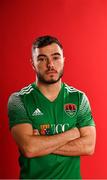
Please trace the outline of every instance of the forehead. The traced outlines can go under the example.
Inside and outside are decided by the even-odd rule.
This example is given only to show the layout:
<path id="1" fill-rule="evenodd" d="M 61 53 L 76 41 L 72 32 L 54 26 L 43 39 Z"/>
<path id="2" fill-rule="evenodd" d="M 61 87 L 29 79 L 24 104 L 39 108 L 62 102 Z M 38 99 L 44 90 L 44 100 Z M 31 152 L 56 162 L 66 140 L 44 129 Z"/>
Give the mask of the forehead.
<path id="1" fill-rule="evenodd" d="M 58 44 L 54 43 L 51 44 L 40 48 L 36 48 L 35 51 L 35 55 L 37 56 L 41 54 L 47 55 L 47 56 L 51 55 L 55 53 L 61 53 L 59 54 L 63 55 L 63 51 Z"/>

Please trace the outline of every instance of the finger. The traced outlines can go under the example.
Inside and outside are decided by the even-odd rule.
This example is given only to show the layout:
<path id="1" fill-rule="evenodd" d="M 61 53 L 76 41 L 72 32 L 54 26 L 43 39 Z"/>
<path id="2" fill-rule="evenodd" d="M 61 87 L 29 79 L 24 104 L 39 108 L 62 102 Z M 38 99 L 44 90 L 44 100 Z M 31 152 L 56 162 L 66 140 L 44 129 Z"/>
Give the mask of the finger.
<path id="1" fill-rule="evenodd" d="M 40 135 L 38 130 L 36 129 L 34 129 L 33 132 L 34 135 Z"/>

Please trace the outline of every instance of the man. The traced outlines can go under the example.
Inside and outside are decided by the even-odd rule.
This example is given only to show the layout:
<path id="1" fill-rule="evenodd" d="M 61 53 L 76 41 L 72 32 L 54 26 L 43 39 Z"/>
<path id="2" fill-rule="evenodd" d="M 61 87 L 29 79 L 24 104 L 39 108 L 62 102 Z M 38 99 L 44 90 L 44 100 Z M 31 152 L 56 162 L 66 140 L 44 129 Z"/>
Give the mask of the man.
<path id="1" fill-rule="evenodd" d="M 89 155 L 93 154 L 95 146 L 95 125 L 91 113 L 89 102 L 85 94 L 82 92 L 64 83 L 62 83 L 61 78 L 63 74 L 64 61 L 63 48 L 60 42 L 55 37 L 47 36 L 43 36 L 38 38 L 33 42 L 32 51 L 32 64 L 33 68 L 36 72 L 37 77 L 35 82 L 17 92 L 12 94 L 9 99 L 8 106 L 8 111 L 11 131 L 20 151 L 20 156 L 19 161 L 21 170 L 20 175 L 20 179 L 81 179 L 80 170 L 80 155 Z"/>

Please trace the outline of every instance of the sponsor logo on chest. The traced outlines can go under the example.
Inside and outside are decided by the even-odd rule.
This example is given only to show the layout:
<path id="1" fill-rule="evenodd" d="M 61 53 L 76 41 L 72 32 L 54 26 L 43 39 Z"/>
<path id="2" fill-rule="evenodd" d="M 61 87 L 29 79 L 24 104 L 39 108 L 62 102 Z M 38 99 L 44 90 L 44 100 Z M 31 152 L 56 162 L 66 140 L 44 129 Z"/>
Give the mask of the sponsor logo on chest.
<path id="1" fill-rule="evenodd" d="M 63 124 L 46 124 L 40 125 L 40 134 L 43 135 L 50 135 L 57 134 L 63 132 L 64 132 L 69 129 L 69 124 L 67 123 Z"/>

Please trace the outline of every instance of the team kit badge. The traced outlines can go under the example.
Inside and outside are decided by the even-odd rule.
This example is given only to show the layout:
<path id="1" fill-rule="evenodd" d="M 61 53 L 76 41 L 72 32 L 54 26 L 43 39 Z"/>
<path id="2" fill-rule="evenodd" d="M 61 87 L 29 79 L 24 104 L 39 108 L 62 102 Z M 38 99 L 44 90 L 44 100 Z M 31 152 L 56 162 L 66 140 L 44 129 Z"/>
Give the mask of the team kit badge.
<path id="1" fill-rule="evenodd" d="M 68 116 L 72 117 L 76 114 L 77 110 L 77 106 L 74 104 L 65 104 L 64 107 L 64 109 L 67 115 L 70 115 Z"/>

